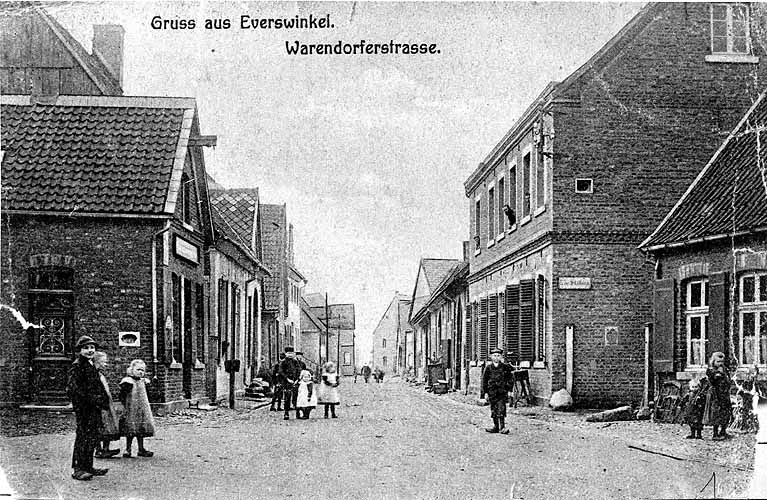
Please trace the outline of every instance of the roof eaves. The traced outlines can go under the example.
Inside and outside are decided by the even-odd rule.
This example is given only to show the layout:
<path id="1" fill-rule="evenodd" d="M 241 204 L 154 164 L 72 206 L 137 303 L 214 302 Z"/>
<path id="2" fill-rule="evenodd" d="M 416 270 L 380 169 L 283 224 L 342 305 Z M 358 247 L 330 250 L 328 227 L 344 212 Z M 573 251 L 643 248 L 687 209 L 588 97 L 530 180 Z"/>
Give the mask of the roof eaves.
<path id="1" fill-rule="evenodd" d="M 650 248 L 654 248 L 658 245 L 652 245 L 653 239 L 669 222 L 683 203 L 705 176 L 708 171 L 727 147 L 732 141 L 754 111 L 767 94 L 767 89 L 760 94 L 756 101 L 741 119 L 737 125 L 729 134 L 726 140 L 720 146 L 682 196 L 676 203 L 657 227 L 638 247 L 640 249 L 644 251 L 651 251 Z M 664 244 L 659 247 L 663 248 Z"/>
<path id="2" fill-rule="evenodd" d="M 182 176 L 185 164 L 189 138 L 195 112 L 195 109 L 185 109 L 174 159 L 173 168 L 167 191 L 165 207 L 165 212 L 171 214 L 175 213 L 176 204 Z"/>

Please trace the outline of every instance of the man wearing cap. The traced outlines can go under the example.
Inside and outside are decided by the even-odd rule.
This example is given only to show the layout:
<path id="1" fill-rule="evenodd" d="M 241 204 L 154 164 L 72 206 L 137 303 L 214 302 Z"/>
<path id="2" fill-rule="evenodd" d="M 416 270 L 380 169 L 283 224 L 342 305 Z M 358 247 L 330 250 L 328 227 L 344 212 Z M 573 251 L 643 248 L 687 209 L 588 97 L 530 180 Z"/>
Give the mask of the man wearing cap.
<path id="1" fill-rule="evenodd" d="M 74 470 L 72 477 L 78 480 L 89 480 L 95 475 L 105 475 L 109 469 L 97 469 L 93 467 L 93 455 L 98 443 L 102 409 L 109 409 L 109 398 L 93 363 L 97 345 L 93 338 L 84 335 L 80 337 L 75 345 L 75 351 L 78 355 L 68 372 L 67 393 L 72 403 L 76 418 L 76 436 L 73 453 L 72 466 Z"/>
<path id="2" fill-rule="evenodd" d="M 282 410 L 281 405 L 282 407 L 283 389 L 285 384 L 280 373 L 280 362 L 285 359 L 285 354 L 281 353 L 279 356 L 279 361 L 273 365 L 271 379 L 273 394 L 269 411 L 280 411 Z M 276 410 L 275 409 L 275 402 L 276 404 Z"/>
<path id="3" fill-rule="evenodd" d="M 301 366 L 299 362 L 295 357 L 294 347 L 288 346 L 285 349 L 285 358 L 280 363 L 279 372 L 284 384 L 283 390 L 284 398 L 284 419 L 289 421 L 289 412 L 291 408 L 291 403 L 293 403 L 296 395 L 295 385 L 298 381 L 299 376 L 301 372 Z"/>
<path id="4" fill-rule="evenodd" d="M 300 365 L 301 366 L 301 370 L 307 370 L 306 366 L 307 366 L 303 358 L 303 354 L 300 350 L 295 352 L 296 356 L 296 359 Z"/>
<path id="5" fill-rule="evenodd" d="M 491 351 L 491 363 L 485 366 L 482 377 L 482 390 L 481 392 L 490 405 L 494 427 L 486 429 L 486 432 L 495 433 L 508 434 L 509 430 L 505 427 L 506 407 L 508 400 L 508 396 L 512 389 L 512 371 L 510 366 L 502 362 L 502 350 L 494 347 Z"/>

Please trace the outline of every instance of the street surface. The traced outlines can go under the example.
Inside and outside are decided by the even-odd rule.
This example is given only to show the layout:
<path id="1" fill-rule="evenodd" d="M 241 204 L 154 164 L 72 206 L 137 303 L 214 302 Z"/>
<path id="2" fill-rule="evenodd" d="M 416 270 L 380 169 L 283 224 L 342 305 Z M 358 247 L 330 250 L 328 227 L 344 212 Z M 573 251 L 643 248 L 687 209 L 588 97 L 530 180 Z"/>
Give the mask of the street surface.
<path id="1" fill-rule="evenodd" d="M 4 475 L 16 498 L 113 499 L 349 499 L 483 499 L 598 498 L 713 498 L 713 487 L 704 487 L 715 472 L 719 498 L 747 489 L 752 473 L 703 461 L 681 460 L 632 449 L 614 433 L 601 434 L 595 427 L 569 427 L 517 414 L 509 417 L 510 436 L 494 435 L 483 431 L 490 421 L 488 407 L 472 406 L 389 379 L 383 385 L 354 383 L 348 378 L 342 381 L 339 418 L 324 420 L 321 410 L 313 412 L 310 420 L 282 420 L 282 413 L 246 407 L 233 411 L 224 408 L 214 412 L 186 411 L 183 415 L 157 419 L 158 436 L 146 440 L 147 448 L 156 453 L 152 458 L 97 460 L 96 467 L 110 467 L 108 475 L 84 483 L 71 479 L 70 462 L 74 433 L 0 438 L 0 494 Z"/>

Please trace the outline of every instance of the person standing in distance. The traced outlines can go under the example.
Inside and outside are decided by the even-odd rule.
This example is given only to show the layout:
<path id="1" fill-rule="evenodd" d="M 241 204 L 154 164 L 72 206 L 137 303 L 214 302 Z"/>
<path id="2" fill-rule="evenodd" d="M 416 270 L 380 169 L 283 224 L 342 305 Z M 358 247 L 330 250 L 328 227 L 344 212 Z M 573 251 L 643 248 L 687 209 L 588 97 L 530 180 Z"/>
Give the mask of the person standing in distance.
<path id="1" fill-rule="evenodd" d="M 295 358 L 294 348 L 288 345 L 285 349 L 285 358 L 280 363 L 280 367 L 279 371 L 284 385 L 283 389 L 284 399 L 283 403 L 284 407 L 284 420 L 289 420 L 289 414 L 296 392 L 296 387 L 301 371 L 300 363 Z"/>

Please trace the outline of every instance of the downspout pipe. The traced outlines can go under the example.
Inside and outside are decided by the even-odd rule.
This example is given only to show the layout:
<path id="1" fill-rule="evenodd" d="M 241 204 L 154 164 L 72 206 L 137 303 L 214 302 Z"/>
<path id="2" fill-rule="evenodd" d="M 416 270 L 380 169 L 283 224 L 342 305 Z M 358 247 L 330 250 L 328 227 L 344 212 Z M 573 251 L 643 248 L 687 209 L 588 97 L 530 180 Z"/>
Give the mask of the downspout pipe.
<path id="1" fill-rule="evenodd" d="M 152 349 L 154 369 L 154 375 L 156 378 L 156 369 L 158 362 L 158 326 L 157 295 L 158 291 L 157 282 L 157 258 L 156 254 L 157 246 L 156 242 L 157 238 L 166 232 L 171 229 L 171 221 L 167 220 L 163 229 L 153 234 L 151 240 L 151 275 L 152 281 L 151 285 L 152 295 L 152 320 L 153 328 Z"/>

